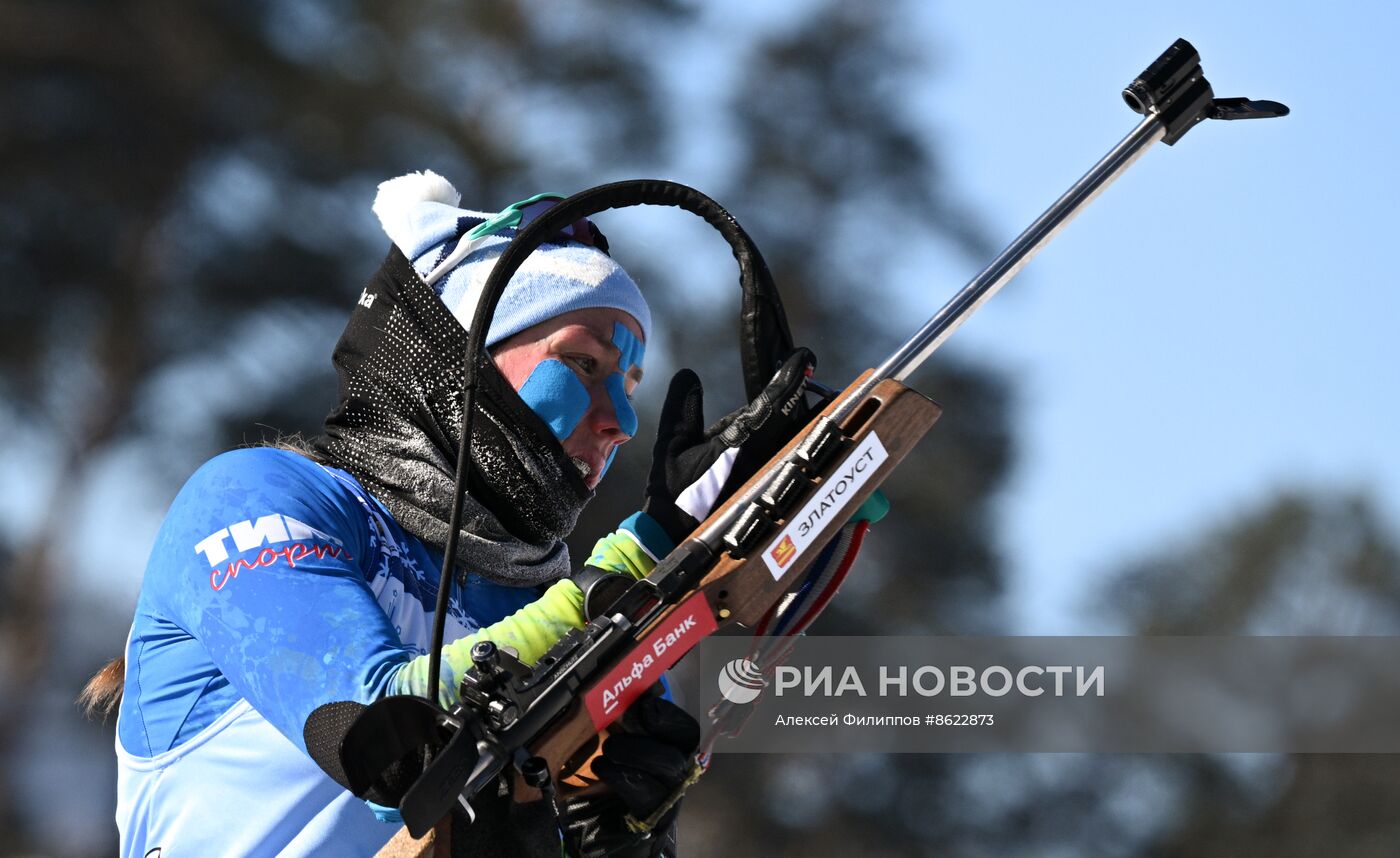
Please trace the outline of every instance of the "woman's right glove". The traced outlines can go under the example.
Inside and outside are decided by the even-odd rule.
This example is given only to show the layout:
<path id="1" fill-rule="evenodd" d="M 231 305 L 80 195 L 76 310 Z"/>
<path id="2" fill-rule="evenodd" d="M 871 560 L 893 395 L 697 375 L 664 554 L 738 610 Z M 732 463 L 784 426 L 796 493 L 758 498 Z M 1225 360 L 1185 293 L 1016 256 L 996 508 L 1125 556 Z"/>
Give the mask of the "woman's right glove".
<path id="1" fill-rule="evenodd" d="M 667 810 L 649 833 L 630 830 L 626 817 L 643 820 L 655 813 L 687 783 L 701 736 L 698 722 L 677 705 L 661 697 L 645 697 L 632 705 L 620 720 L 625 732 L 611 733 L 604 742 L 601 756 L 593 762 L 593 773 L 610 788 L 608 792 L 564 801 L 561 814 L 570 853 L 580 858 L 673 858 L 676 854 L 676 819 L 679 809 L 679 801 Z"/>
<path id="2" fill-rule="evenodd" d="M 706 428 L 703 419 L 703 387 L 695 372 L 684 368 L 673 377 L 662 410 L 643 509 L 677 544 L 687 537 L 705 518 L 783 448 L 812 417 L 804 396 L 805 383 L 815 366 L 816 356 L 807 348 L 798 348 L 785 360 L 765 389 L 752 401 Z"/>

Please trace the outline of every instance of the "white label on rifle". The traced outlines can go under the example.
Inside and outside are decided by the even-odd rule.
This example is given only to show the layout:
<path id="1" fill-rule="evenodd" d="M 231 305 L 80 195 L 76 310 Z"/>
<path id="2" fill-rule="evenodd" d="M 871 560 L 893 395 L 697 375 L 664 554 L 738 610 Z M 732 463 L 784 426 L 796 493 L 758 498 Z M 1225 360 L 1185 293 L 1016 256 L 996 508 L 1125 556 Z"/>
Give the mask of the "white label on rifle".
<path id="1" fill-rule="evenodd" d="M 781 578 L 792 564 L 822 532 L 826 524 L 834 520 L 844 521 L 842 514 L 852 502 L 861 488 L 875 473 L 889 456 L 875 432 L 870 432 L 840 464 L 832 468 L 814 496 L 791 518 L 775 540 L 763 553 L 763 559 L 776 581 Z"/>

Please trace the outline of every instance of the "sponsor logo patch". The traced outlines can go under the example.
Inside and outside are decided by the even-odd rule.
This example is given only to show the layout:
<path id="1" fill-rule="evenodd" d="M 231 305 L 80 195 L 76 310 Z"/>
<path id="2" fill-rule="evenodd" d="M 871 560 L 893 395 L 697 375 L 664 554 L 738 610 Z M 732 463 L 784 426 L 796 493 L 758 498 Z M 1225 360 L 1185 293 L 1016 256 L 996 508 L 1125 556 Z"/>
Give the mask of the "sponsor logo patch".
<path id="1" fill-rule="evenodd" d="M 596 729 L 603 729 L 618 717 L 688 651 L 702 639 L 717 629 L 717 624 L 704 593 L 697 592 L 682 603 L 652 632 L 586 693 L 585 704 Z"/>
<path id="2" fill-rule="evenodd" d="M 194 546 L 195 552 L 203 555 L 211 567 L 210 583 L 212 590 L 221 590 L 242 571 L 270 566 L 282 560 L 291 568 L 307 558 L 323 559 L 329 557 L 353 561 L 340 539 L 318 530 L 288 516 L 272 514 L 252 520 L 240 521 L 209 535 Z M 251 558 L 238 556 L 230 561 L 229 541 L 240 556 L 259 548 Z"/>
<path id="3" fill-rule="evenodd" d="M 775 580 L 780 579 L 793 560 L 806 550 L 829 522 L 841 519 L 842 514 L 852 503 L 860 490 L 872 477 L 889 456 L 876 433 L 870 432 L 840 464 L 833 468 L 825 482 L 818 488 L 816 493 L 789 521 L 762 557 Z"/>
<path id="4" fill-rule="evenodd" d="M 779 568 L 785 567 L 797 553 L 797 549 L 790 535 L 785 535 L 778 545 L 771 550 L 770 555 Z"/>

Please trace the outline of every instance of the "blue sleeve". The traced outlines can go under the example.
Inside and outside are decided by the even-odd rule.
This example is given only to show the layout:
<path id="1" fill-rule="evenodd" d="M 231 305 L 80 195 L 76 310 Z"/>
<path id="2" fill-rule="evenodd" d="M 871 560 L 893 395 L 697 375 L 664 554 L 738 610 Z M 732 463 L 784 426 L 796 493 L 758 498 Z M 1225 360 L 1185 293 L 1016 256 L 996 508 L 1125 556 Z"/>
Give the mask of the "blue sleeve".
<path id="1" fill-rule="evenodd" d="M 317 464 L 289 452 L 263 448 L 234 451 L 215 458 L 195 474 L 177 497 L 158 538 L 144 586 L 171 620 L 199 642 L 230 685 L 296 746 L 303 748 L 302 729 L 307 716 L 320 704 L 340 700 L 371 701 L 384 694 L 394 673 L 411 659 L 366 581 L 374 546 L 366 516 L 352 496 Z"/>

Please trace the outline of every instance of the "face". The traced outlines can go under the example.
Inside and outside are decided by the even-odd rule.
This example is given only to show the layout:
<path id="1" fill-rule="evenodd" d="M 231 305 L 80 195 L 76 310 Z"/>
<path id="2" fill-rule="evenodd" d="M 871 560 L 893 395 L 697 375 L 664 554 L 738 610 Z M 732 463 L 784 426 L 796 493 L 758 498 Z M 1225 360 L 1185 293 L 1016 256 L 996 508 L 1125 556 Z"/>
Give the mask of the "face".
<path id="1" fill-rule="evenodd" d="M 590 489 L 597 485 L 618 447 L 636 433 L 637 421 L 628 399 L 642 377 L 643 346 L 640 327 L 628 313 L 608 308 L 591 308 L 565 313 L 520 332 L 496 345 L 491 352 L 502 375 L 559 438 L 567 455 L 574 460 Z"/>

